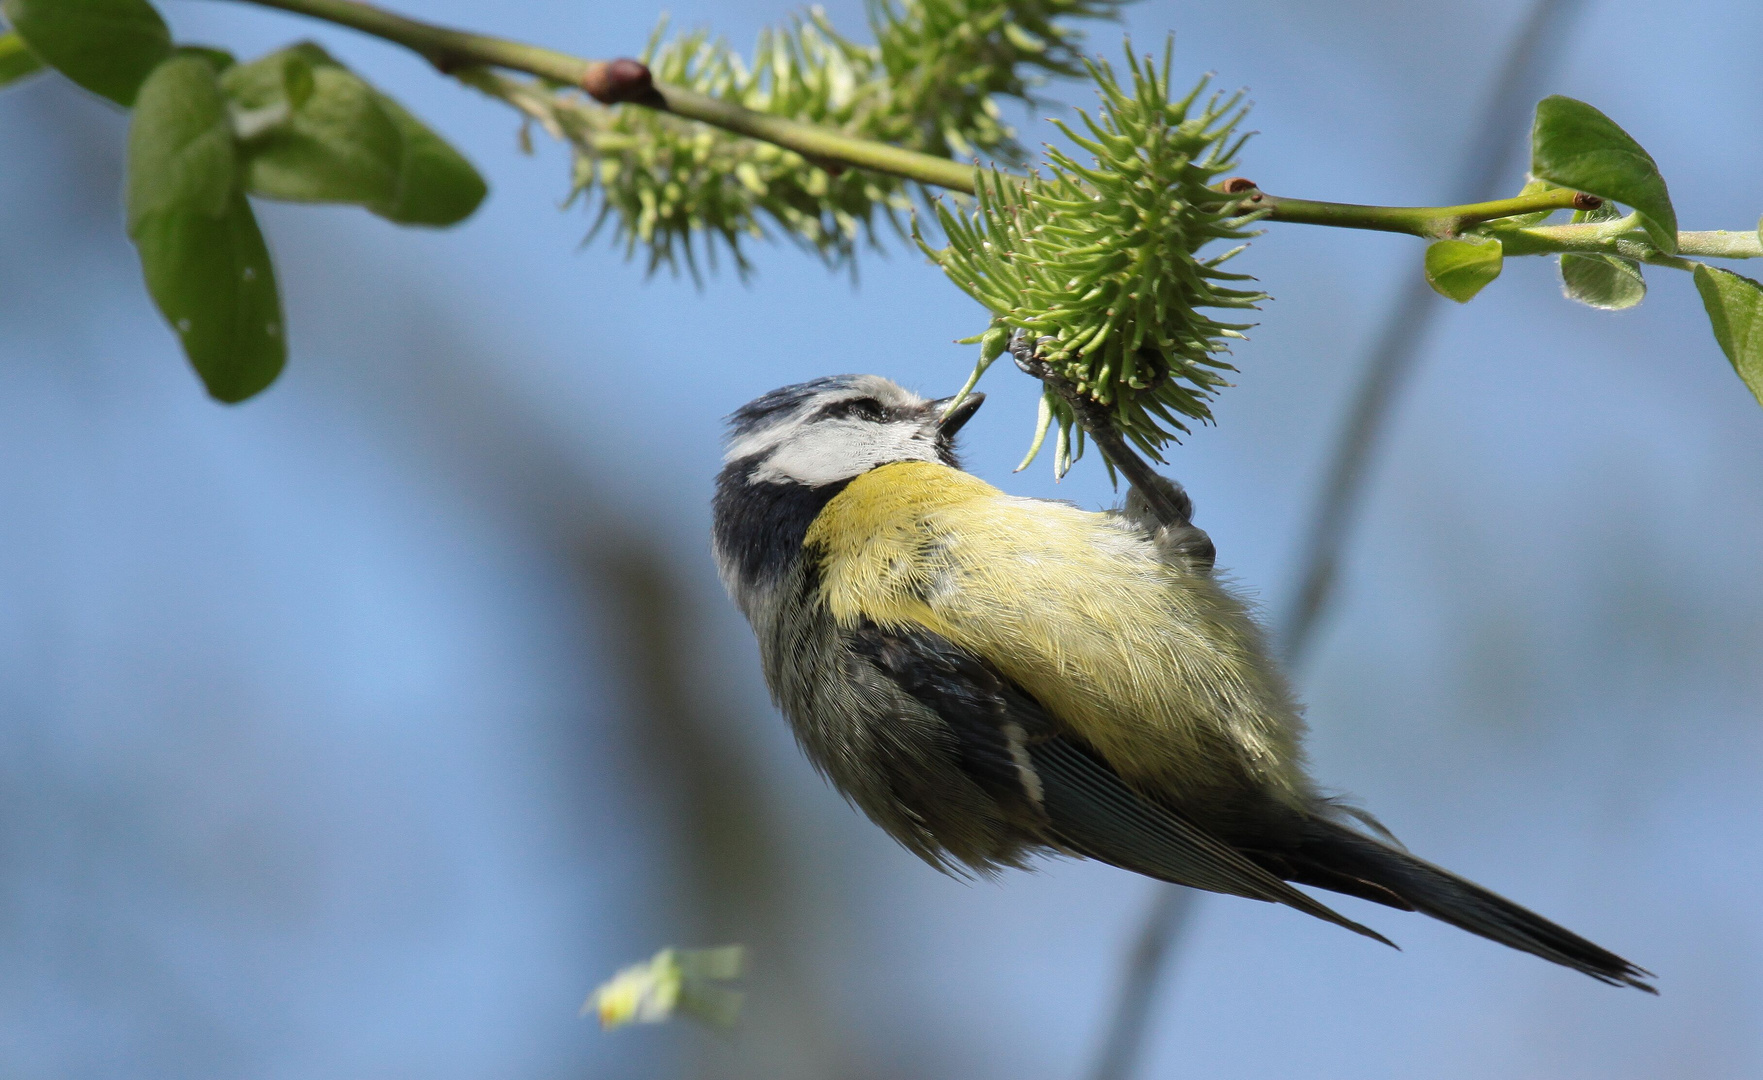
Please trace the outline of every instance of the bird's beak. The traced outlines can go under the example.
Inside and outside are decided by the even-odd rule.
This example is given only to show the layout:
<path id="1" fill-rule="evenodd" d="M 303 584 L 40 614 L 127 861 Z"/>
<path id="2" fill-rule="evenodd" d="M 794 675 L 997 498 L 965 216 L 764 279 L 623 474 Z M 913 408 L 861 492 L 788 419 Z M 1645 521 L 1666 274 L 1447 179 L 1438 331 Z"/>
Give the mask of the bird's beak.
<path id="1" fill-rule="evenodd" d="M 930 403 L 942 414 L 938 426 L 938 434 L 945 438 L 953 437 L 974 415 L 985 400 L 985 394 L 977 392 L 973 392 L 953 408 L 948 407 L 954 401 L 954 397 L 936 400 Z"/>

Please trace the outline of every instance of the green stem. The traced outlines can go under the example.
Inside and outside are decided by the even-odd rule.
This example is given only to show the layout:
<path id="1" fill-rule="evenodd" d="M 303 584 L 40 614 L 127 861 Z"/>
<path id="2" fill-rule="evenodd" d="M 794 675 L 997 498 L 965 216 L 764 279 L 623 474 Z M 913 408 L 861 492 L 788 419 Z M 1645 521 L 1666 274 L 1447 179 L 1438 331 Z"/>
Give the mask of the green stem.
<path id="1" fill-rule="evenodd" d="M 972 165 L 848 135 L 826 127 L 757 112 L 681 87 L 659 82 L 653 85 L 658 96 L 635 102 L 789 149 L 815 160 L 863 168 L 970 194 L 975 190 Z M 250 3 L 305 15 L 346 26 L 406 47 L 423 56 L 444 73 L 470 66 L 491 66 L 524 72 L 559 83 L 583 88 L 607 64 L 504 39 L 454 30 L 411 19 L 356 0 L 243 0 Z"/>
<path id="2" fill-rule="evenodd" d="M 1246 195 L 1241 205 L 1245 211 L 1263 211 L 1266 220 L 1403 233 L 1431 239 L 1454 237 L 1473 225 L 1516 215 L 1573 208 L 1580 195 L 1572 190 L 1556 189 L 1507 199 L 1445 207 L 1391 207 L 1325 202 L 1279 197 L 1256 191 Z"/>
<path id="3" fill-rule="evenodd" d="M 656 82 L 653 95 L 630 101 L 790 149 L 818 163 L 863 168 L 958 192 L 976 193 L 973 166 L 727 103 L 686 88 Z M 335 23 L 405 46 L 448 74 L 485 66 L 524 72 L 554 83 L 585 88 L 608 64 L 496 37 L 464 32 L 411 19 L 358 0 L 241 0 Z M 1398 207 L 1358 205 L 1285 198 L 1250 190 L 1240 204 L 1245 212 L 1259 212 L 1266 220 L 1402 233 L 1433 239 L 1455 236 L 1470 227 L 1512 216 L 1574 207 L 1576 192 L 1555 190 L 1488 202 L 1442 207 Z M 1507 256 L 1576 252 L 1613 254 L 1662 265 L 1689 267 L 1691 263 L 1660 254 L 1633 234 L 1631 225 L 1612 231 L 1618 223 L 1492 229 L 1504 242 Z M 1719 258 L 1763 258 L 1756 232 L 1680 232 L 1680 255 Z"/>
<path id="4" fill-rule="evenodd" d="M 411 19 L 358 0 L 245 0 L 251 3 L 316 18 L 357 30 L 403 46 L 423 56 L 444 73 L 462 65 L 487 65 L 517 70 L 562 83 L 579 86 L 588 75 L 603 63 L 509 40 L 451 29 Z"/>
<path id="5" fill-rule="evenodd" d="M 825 127 L 758 112 L 681 87 L 658 82 L 654 85 L 669 112 L 789 149 L 818 162 L 834 162 L 867 169 L 972 195 L 975 191 L 974 166 L 877 141 L 850 136 Z"/>
<path id="6" fill-rule="evenodd" d="M 1501 240 L 1505 255 L 1606 254 L 1684 269 L 1692 269 L 1694 264 L 1684 257 L 1738 259 L 1763 258 L 1763 240 L 1756 231 L 1687 231 L 1678 233 L 1678 258 L 1658 253 L 1634 215 L 1614 222 L 1507 228 L 1496 227 L 1490 231 Z"/>

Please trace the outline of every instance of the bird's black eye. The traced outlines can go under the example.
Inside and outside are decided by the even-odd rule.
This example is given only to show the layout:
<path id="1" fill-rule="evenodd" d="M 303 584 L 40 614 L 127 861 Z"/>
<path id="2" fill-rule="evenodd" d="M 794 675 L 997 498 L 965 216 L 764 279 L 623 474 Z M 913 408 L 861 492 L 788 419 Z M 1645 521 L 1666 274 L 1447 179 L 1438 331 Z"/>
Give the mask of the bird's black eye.
<path id="1" fill-rule="evenodd" d="M 854 418 L 871 422 L 884 422 L 887 418 L 886 411 L 880 403 L 872 398 L 855 398 L 832 403 L 819 410 L 818 419 L 841 419 Z"/>

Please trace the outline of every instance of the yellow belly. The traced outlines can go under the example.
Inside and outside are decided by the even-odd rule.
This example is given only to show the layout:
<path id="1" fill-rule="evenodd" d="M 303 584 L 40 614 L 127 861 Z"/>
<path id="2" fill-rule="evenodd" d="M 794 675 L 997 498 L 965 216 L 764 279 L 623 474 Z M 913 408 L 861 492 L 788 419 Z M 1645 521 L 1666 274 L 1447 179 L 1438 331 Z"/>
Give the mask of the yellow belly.
<path id="1" fill-rule="evenodd" d="M 924 461 L 884 465 L 856 479 L 818 514 L 804 541 L 822 552 L 822 598 L 836 621 L 850 626 L 865 618 L 884 626 L 926 627 L 987 660 L 1095 747 L 1127 778 L 1150 785 L 1223 782 L 1244 770 L 1295 793 L 1303 786 L 1298 747 L 1300 720 L 1242 602 L 1211 578 L 1162 559 L 1147 534 L 1114 515 L 1085 512 L 1061 503 L 1013 497 L 964 472 Z"/>

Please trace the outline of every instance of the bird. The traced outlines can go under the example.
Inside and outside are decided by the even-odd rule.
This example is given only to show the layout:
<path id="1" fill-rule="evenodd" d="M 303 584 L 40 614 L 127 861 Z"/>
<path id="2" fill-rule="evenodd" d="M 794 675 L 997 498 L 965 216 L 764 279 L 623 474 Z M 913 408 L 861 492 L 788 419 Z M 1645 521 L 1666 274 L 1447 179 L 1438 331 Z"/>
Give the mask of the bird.
<path id="1" fill-rule="evenodd" d="M 1386 944 L 1394 943 L 1295 887 L 1303 884 L 1422 914 L 1607 982 L 1655 993 L 1649 971 L 1475 883 L 1409 853 L 1372 815 L 1319 788 L 1306 769 L 1303 714 L 1248 603 L 1216 569 L 1214 543 L 1192 523 L 1192 502 L 1177 483 L 1157 477 L 1180 520 L 1161 522 L 1136 487 L 1118 508 L 1094 513 L 1065 502 L 1009 495 L 960 467 L 954 438 L 982 404 L 982 393 L 930 400 L 878 375 L 834 375 L 773 390 L 732 412 L 713 501 L 712 548 L 724 586 L 755 632 L 765 682 L 807 757 L 842 795 L 908 850 L 947 873 L 984 876 L 1050 856 L 1086 857 L 1169 883 L 1285 905 Z"/>

